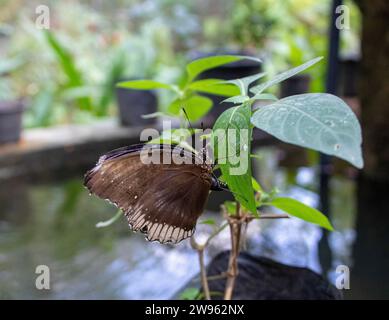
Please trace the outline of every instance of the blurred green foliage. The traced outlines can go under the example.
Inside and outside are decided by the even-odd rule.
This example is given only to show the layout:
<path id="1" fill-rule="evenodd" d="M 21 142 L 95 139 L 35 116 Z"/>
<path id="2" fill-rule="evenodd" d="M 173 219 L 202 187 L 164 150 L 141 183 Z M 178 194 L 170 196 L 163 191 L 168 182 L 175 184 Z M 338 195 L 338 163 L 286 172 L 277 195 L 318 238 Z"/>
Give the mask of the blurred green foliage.
<path id="1" fill-rule="evenodd" d="M 94 7 L 74 1 L 65 2 L 51 1 L 49 4 L 51 25 L 49 32 L 35 27 L 33 2 L 30 6 L 19 6 L 14 18 L 0 28 L 9 31 L 2 40 L 6 45 L 5 55 L 11 59 L 19 55 L 24 61 L 23 68 L 19 68 L 10 74 L 10 81 L 16 96 L 28 98 L 29 104 L 26 114 L 25 126 L 32 127 L 74 122 L 88 122 L 96 120 L 98 117 L 111 116 L 116 113 L 114 91 L 117 80 L 141 77 L 159 77 L 168 79 L 175 76 L 174 68 L 168 65 L 177 57 L 173 53 L 169 31 L 159 24 L 148 23 L 135 32 L 126 24 L 127 18 L 120 22 L 116 21 Z M 8 2 L 8 7 L 14 7 L 13 3 Z"/>
<path id="2" fill-rule="evenodd" d="M 222 96 L 230 97 L 239 93 L 237 88 L 221 79 L 206 79 L 196 80 L 199 75 L 207 70 L 230 63 L 247 59 L 260 63 L 260 60 L 250 57 L 240 56 L 225 55 L 221 56 L 210 56 L 195 60 L 187 64 L 178 84 L 171 84 L 147 79 L 119 82 L 118 86 L 123 88 L 140 90 L 163 89 L 170 91 L 174 94 L 165 111 L 162 109 L 156 113 L 148 115 L 148 117 L 157 117 L 163 114 L 167 116 L 179 118 L 184 117 L 183 110 L 185 110 L 185 116 L 191 121 L 197 121 L 207 114 L 213 106 L 213 102 L 210 98 L 197 94 L 202 93 L 214 94 Z"/>
<path id="3" fill-rule="evenodd" d="M 10 80 L 10 74 L 16 70 L 23 64 L 23 60 L 19 57 L 15 57 L 13 58 L 8 58 L 10 59 L 3 58 L 0 62 L 0 100 L 8 100 L 15 99 L 17 98 L 12 87 L 12 84 Z"/>
<path id="4" fill-rule="evenodd" d="M 188 53 L 194 51 L 216 51 L 222 54 L 242 51 L 254 56 L 260 56 L 264 62 L 263 69 L 270 75 L 318 56 L 326 56 L 328 44 L 328 28 L 330 1 L 300 0 L 273 1 L 269 0 L 216 0 L 212 1 L 168 0 L 114 0 L 106 2 L 92 0 L 84 1 L 47 1 L 50 11 L 50 29 L 47 33 L 35 27 L 36 6 L 42 4 L 37 0 L 28 1 L 1 0 L 0 21 L 0 60 L 21 59 L 24 65 L 8 72 L 0 81 L 0 97 L 24 97 L 29 101 L 25 121 L 26 127 L 43 126 L 73 122 L 89 122 L 101 117 L 116 115 L 114 85 L 116 81 L 150 78 L 167 83 L 182 82 L 180 69 L 189 59 Z M 350 29 L 341 31 L 341 54 L 359 54 L 360 13 L 351 0 L 345 0 L 350 12 Z M 311 92 L 323 91 L 326 66 L 325 62 L 318 67 L 309 71 L 312 76 Z M 172 98 L 172 92 L 159 93 L 160 106 L 168 106 Z"/>

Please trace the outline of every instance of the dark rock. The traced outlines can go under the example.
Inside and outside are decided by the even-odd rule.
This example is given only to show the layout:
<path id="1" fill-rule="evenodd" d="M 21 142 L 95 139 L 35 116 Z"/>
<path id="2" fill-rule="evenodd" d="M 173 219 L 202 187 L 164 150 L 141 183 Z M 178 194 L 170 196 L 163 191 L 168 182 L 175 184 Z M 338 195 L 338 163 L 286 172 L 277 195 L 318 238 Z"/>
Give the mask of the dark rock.
<path id="1" fill-rule="evenodd" d="M 314 300 L 318 299 L 323 300 L 335 300 L 342 299 L 342 294 L 331 284 L 321 276 L 306 268 L 288 266 L 263 257 L 255 257 L 243 251 L 238 258 L 239 272 L 236 280 L 233 299 L 240 300 L 263 300 L 261 299 L 273 300 L 292 299 L 296 300 L 303 299 Z M 223 272 L 227 270 L 229 255 L 229 251 L 224 251 L 217 255 L 210 264 L 207 271 L 209 276 L 219 275 Z M 224 279 L 209 281 L 210 292 L 224 292 L 226 280 Z M 222 299 L 221 295 L 214 295 L 213 299 Z"/>

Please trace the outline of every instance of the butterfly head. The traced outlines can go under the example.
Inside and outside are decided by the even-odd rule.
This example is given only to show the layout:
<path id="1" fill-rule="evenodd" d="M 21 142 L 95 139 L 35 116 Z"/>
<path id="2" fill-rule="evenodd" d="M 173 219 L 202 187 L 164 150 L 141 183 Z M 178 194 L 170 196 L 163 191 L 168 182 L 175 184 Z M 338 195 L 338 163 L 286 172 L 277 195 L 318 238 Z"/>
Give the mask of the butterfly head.
<path id="1" fill-rule="evenodd" d="M 226 183 L 220 180 L 213 174 L 212 173 L 211 182 L 211 187 L 210 189 L 214 191 L 219 191 L 228 190 L 228 187 Z"/>

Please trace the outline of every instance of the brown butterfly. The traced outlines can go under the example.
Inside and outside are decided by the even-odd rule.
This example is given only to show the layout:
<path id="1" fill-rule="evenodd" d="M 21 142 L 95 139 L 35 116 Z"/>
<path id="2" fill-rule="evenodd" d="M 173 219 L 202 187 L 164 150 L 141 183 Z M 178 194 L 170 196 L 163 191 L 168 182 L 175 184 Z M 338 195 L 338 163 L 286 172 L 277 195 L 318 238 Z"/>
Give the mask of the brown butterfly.
<path id="1" fill-rule="evenodd" d="M 196 221 L 203 212 L 210 190 L 225 190 L 226 186 L 223 182 L 219 181 L 212 172 L 212 165 L 206 162 L 205 158 L 176 145 L 152 144 L 140 144 L 114 150 L 100 157 L 96 166 L 86 173 L 84 183 L 90 192 L 114 204 L 124 212 L 133 231 L 140 231 L 146 234 L 146 238 L 151 241 L 158 241 L 162 243 L 177 243 L 193 234 L 195 230 Z M 172 160 L 170 164 L 164 164 L 163 158 L 168 156 L 181 159 L 183 163 L 178 164 Z M 149 163 L 144 160 L 146 156 L 161 160 L 160 163 Z"/>

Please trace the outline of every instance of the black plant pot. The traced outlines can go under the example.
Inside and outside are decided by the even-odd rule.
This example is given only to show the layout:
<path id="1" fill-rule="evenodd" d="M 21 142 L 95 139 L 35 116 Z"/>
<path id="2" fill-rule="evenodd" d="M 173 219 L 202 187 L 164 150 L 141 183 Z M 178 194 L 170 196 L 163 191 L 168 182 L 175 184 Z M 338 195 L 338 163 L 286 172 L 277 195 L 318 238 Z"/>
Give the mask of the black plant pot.
<path id="1" fill-rule="evenodd" d="M 282 82 L 281 83 L 280 92 L 280 96 L 281 98 L 293 95 L 307 93 L 309 90 L 310 83 L 311 79 L 309 75 L 296 75 Z"/>
<path id="2" fill-rule="evenodd" d="M 21 135 L 22 125 L 22 116 L 24 108 L 24 103 L 18 99 L 14 101 L 0 101 L 0 144 L 10 143 L 19 141 Z"/>
<path id="3" fill-rule="evenodd" d="M 155 118 L 147 119 L 142 118 L 142 115 L 153 113 L 157 111 L 158 100 L 155 92 L 146 90 L 137 90 L 120 88 L 116 88 L 116 93 L 119 110 L 120 122 L 122 126 L 144 126 L 152 124 L 155 122 Z"/>
<path id="4" fill-rule="evenodd" d="M 261 64 L 255 61 L 249 60 L 241 60 L 205 71 L 199 75 L 198 79 L 207 79 L 211 78 L 227 80 L 231 80 L 248 76 L 256 74 L 261 72 L 262 68 Z M 220 115 L 224 111 L 234 105 L 231 103 L 226 103 L 220 104 L 224 100 L 228 98 L 226 97 L 213 95 L 201 94 L 208 97 L 213 101 L 213 107 L 206 117 L 204 118 L 204 122 L 208 125 L 212 125 Z M 245 52 L 219 52 L 211 54 L 197 53 L 190 54 L 190 58 L 194 60 L 197 59 L 215 55 L 244 55 L 248 56 L 252 54 Z"/>
<path id="5" fill-rule="evenodd" d="M 255 256 L 247 252 L 242 251 L 237 260 L 239 272 L 237 276 L 233 296 L 234 300 L 342 300 L 342 293 L 324 278 L 320 275 L 306 268 L 290 266 L 274 261 L 268 258 Z M 222 251 L 212 259 L 207 268 L 207 276 L 217 276 L 223 273 L 228 266 L 230 251 Z M 226 285 L 225 279 L 219 279 L 209 282 L 209 290 L 212 292 L 224 292 Z M 222 299 L 221 295 L 216 295 L 211 299 L 216 300 Z"/>

